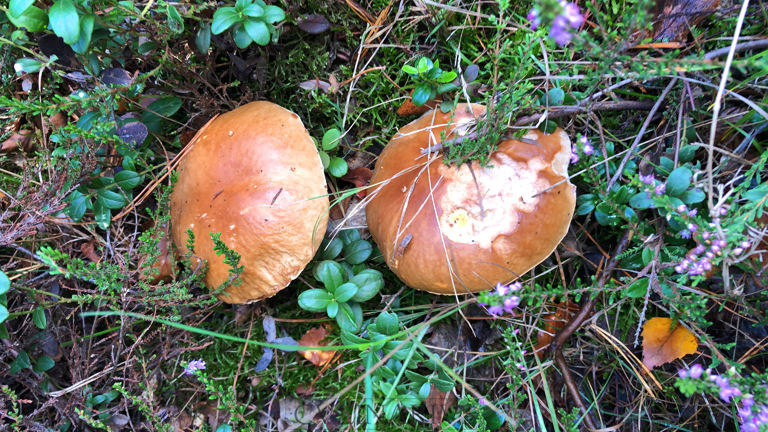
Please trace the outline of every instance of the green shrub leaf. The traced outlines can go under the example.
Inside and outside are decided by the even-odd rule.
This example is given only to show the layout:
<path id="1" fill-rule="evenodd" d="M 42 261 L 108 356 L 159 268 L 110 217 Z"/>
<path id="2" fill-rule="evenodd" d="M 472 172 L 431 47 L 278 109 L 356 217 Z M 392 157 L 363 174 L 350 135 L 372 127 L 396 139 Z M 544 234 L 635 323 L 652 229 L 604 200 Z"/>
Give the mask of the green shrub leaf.
<path id="1" fill-rule="evenodd" d="M 423 106 L 430 98 L 432 90 L 429 84 L 424 83 L 418 85 L 414 90 L 412 94 L 412 101 L 415 106 Z"/>
<path id="2" fill-rule="evenodd" d="M 322 141 L 322 146 L 323 150 L 329 151 L 336 147 L 340 144 L 341 133 L 337 128 L 332 128 L 325 132 Z"/>
<path id="3" fill-rule="evenodd" d="M 330 161 L 327 169 L 330 174 L 337 178 L 342 177 L 347 174 L 348 168 L 347 164 L 345 160 L 339 157 L 333 157 Z"/>
<path id="4" fill-rule="evenodd" d="M 54 367 L 55 363 L 51 357 L 47 356 L 41 356 L 37 361 L 37 362 L 33 368 L 33 371 L 39 374 L 48 370 Z"/>
<path id="5" fill-rule="evenodd" d="M 233 7 L 224 7 L 216 10 L 214 14 L 211 28 L 211 32 L 216 35 L 220 34 L 229 28 L 234 24 L 243 20 L 240 15 Z"/>
<path id="6" fill-rule="evenodd" d="M 9 17 L 17 18 L 23 14 L 34 2 L 34 0 L 11 0 L 9 6 L 8 13 Z"/>
<path id="7" fill-rule="evenodd" d="M 268 28 L 265 22 L 259 19 L 250 17 L 245 20 L 244 25 L 246 30 L 253 41 L 259 45 L 265 46 L 269 43 L 270 39 L 270 33 Z"/>
<path id="8" fill-rule="evenodd" d="M 8 16 L 9 19 L 16 27 L 26 29 L 27 31 L 32 33 L 44 30 L 48 24 L 49 18 L 45 12 L 36 6 L 29 6 L 19 17 Z"/>
<path id="9" fill-rule="evenodd" d="M 48 14 L 50 27 L 56 35 L 62 38 L 66 44 L 72 45 L 78 42 L 80 30 L 80 25 L 79 18 L 76 7 L 71 0 L 59 0 L 52 5 Z"/>
<path id="10" fill-rule="evenodd" d="M 329 305 L 333 299 L 333 296 L 325 290 L 321 289 L 311 289 L 300 294 L 298 299 L 300 307 L 311 312 L 326 312 Z"/>
<path id="11" fill-rule="evenodd" d="M 339 309 L 339 303 L 337 302 L 333 302 L 333 301 L 329 303 L 327 307 L 326 312 L 329 318 L 335 318 Z"/>
<path id="12" fill-rule="evenodd" d="M 10 290 L 10 280 L 8 276 L 4 272 L 0 270 L 0 295 L 4 294 Z"/>
<path id="13" fill-rule="evenodd" d="M 372 255 L 373 246 L 367 240 L 358 240 L 346 245 L 345 245 L 343 249 L 345 257 L 345 261 L 353 265 L 362 263 Z"/>
<path id="14" fill-rule="evenodd" d="M 86 53 L 88 47 L 89 47 L 93 30 L 95 17 L 92 15 L 84 15 L 80 20 L 80 30 L 78 40 L 75 44 L 72 45 L 72 49 L 77 53 L 82 54 Z"/>
<path id="15" fill-rule="evenodd" d="M 353 283 L 348 282 L 343 284 L 337 288 L 333 295 L 338 302 L 343 303 L 349 301 L 358 292 L 359 288 Z"/>
<path id="16" fill-rule="evenodd" d="M 347 273 L 339 263 L 329 260 L 327 260 L 320 263 L 318 269 L 318 276 L 320 281 L 324 284 L 327 291 L 332 294 L 336 291 L 336 289 L 345 283 L 345 277 Z"/>
<path id="17" fill-rule="evenodd" d="M 672 171 L 667 180 L 666 194 L 673 197 L 678 197 L 684 193 L 690 185 L 693 172 L 688 168 L 683 166 Z"/>
<path id="18" fill-rule="evenodd" d="M 32 314 L 33 322 L 38 329 L 45 329 L 47 324 L 47 320 L 45 315 L 45 311 L 42 307 L 38 307 L 34 309 Z"/>

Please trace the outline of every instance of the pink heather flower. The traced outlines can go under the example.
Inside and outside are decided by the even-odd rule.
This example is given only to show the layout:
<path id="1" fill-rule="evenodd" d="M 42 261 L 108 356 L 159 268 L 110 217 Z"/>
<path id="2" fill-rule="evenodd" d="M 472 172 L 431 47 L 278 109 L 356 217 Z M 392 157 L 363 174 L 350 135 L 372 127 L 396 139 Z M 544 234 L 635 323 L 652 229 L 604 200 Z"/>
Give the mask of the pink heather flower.
<path id="1" fill-rule="evenodd" d="M 496 290 L 499 296 L 504 296 L 508 293 L 509 289 L 509 287 L 500 283 L 497 283 Z"/>
<path id="2" fill-rule="evenodd" d="M 662 195 L 664 194 L 666 189 L 666 185 L 665 183 L 661 183 L 654 188 L 654 191 L 656 195 Z"/>
<path id="3" fill-rule="evenodd" d="M 185 373 L 188 375 L 193 375 L 195 371 L 199 370 L 203 370 L 206 369 L 206 365 L 204 360 L 200 359 L 198 360 L 194 360 L 189 362 L 187 367 L 185 369 Z"/>
<path id="4" fill-rule="evenodd" d="M 513 309 L 517 307 L 518 306 L 520 302 L 520 298 L 517 296 L 512 296 L 504 300 L 503 305 L 504 303 L 504 309 L 509 313 L 511 313 Z"/>
<path id="5" fill-rule="evenodd" d="M 739 246 L 743 249 L 747 249 L 751 247 L 751 243 L 747 241 L 742 241 Z"/>
<path id="6" fill-rule="evenodd" d="M 522 283 L 518 281 L 519 282 L 515 282 L 509 285 L 510 291 L 514 292 L 522 289 Z"/>
<path id="7" fill-rule="evenodd" d="M 738 409 L 738 413 L 742 420 L 743 421 L 747 421 L 745 420 L 752 416 L 752 412 L 751 407 L 746 407 L 746 406 Z"/>
<path id="8" fill-rule="evenodd" d="M 702 234 L 702 239 L 707 240 L 711 235 L 711 233 L 709 232 L 705 232 L 703 233 Z"/>
<path id="9" fill-rule="evenodd" d="M 701 365 L 697 364 L 696 364 L 691 367 L 691 368 L 689 372 L 689 376 L 696 379 L 700 378 L 703 372 L 703 369 Z"/>
<path id="10" fill-rule="evenodd" d="M 568 29 L 569 23 L 568 19 L 562 15 L 558 15 L 554 20 L 552 26 L 550 30 L 549 36 L 560 46 L 564 46 L 571 40 L 572 36 Z"/>
<path id="11" fill-rule="evenodd" d="M 577 153 L 576 152 L 572 152 L 571 155 L 571 164 L 574 164 L 578 162 L 579 161 L 579 157 Z"/>
<path id="12" fill-rule="evenodd" d="M 535 30 L 540 26 L 541 22 L 541 20 L 539 16 L 539 11 L 534 8 L 530 10 L 527 16 L 528 21 L 532 22 L 531 23 L 531 27 L 534 31 Z"/>
<path id="13" fill-rule="evenodd" d="M 697 225 L 693 224 L 688 224 L 687 229 L 692 232 L 696 232 L 698 228 Z"/>
<path id="14" fill-rule="evenodd" d="M 504 311 L 503 307 L 501 306 L 490 306 L 488 309 L 489 314 L 496 316 L 502 315 Z"/>
<path id="15" fill-rule="evenodd" d="M 579 140 L 583 146 L 584 145 L 588 144 L 589 140 L 587 136 L 585 135 L 581 135 L 579 139 Z"/>
<path id="16" fill-rule="evenodd" d="M 720 247 L 716 245 L 712 245 L 714 246 L 711 246 L 711 251 L 715 253 L 718 253 L 720 251 Z"/>
<path id="17" fill-rule="evenodd" d="M 699 245 L 694 249 L 694 253 L 698 255 L 699 255 L 705 252 L 706 249 L 704 245 Z"/>
<path id="18" fill-rule="evenodd" d="M 687 211 L 687 206 L 683 204 L 682 204 L 677 207 L 677 212 L 679 213 L 683 213 Z"/>
<path id="19" fill-rule="evenodd" d="M 725 208 L 720 208 L 719 212 L 721 216 L 725 216 L 727 213 L 729 211 Z"/>
<path id="20" fill-rule="evenodd" d="M 584 16 L 580 12 L 578 6 L 574 3 L 567 3 L 564 7 L 564 11 L 562 16 L 568 21 L 572 28 L 576 29 L 583 24 L 584 20 Z"/>
<path id="21" fill-rule="evenodd" d="M 721 248 L 723 248 L 727 246 L 727 242 L 725 240 L 719 239 L 721 240 L 716 240 L 712 243 L 715 245 Z"/>
<path id="22" fill-rule="evenodd" d="M 649 185 L 653 185 L 655 181 L 655 177 L 653 173 L 651 173 L 646 176 L 640 175 L 639 178 L 641 182 L 646 184 Z"/>
<path id="23" fill-rule="evenodd" d="M 715 256 L 716 255 L 712 252 L 708 252 L 710 251 L 706 252 L 705 256 L 709 259 L 713 259 Z"/>
<path id="24" fill-rule="evenodd" d="M 739 255 L 745 251 L 741 248 L 737 248 L 733 250 L 733 252 L 735 255 Z"/>
<path id="25" fill-rule="evenodd" d="M 688 215 L 689 217 L 693 217 L 697 215 L 697 209 L 694 209 L 690 211 L 689 210 Z"/>
<path id="26" fill-rule="evenodd" d="M 721 220 L 719 219 L 721 218 L 714 218 L 712 222 L 712 225 L 713 223 L 716 227 L 716 225 L 720 225 Z"/>
<path id="27" fill-rule="evenodd" d="M 687 230 L 683 230 L 680 232 L 680 236 L 685 239 L 690 239 L 691 237 L 691 232 Z"/>
<path id="28" fill-rule="evenodd" d="M 676 273 L 681 274 L 685 272 L 685 268 L 684 270 L 683 267 L 679 265 L 678 265 L 674 268 L 676 272 Z"/>
<path id="29" fill-rule="evenodd" d="M 679 378 L 683 379 L 688 378 L 689 374 L 689 372 L 688 371 L 684 369 L 680 369 L 678 372 L 678 374 Z"/>
<path id="30" fill-rule="evenodd" d="M 518 335 L 520 330 L 516 328 L 512 333 L 512 334 L 516 336 L 517 335 Z"/>
<path id="31" fill-rule="evenodd" d="M 594 149 L 592 145 L 590 144 L 585 144 L 583 148 L 583 152 L 587 155 L 591 155 L 594 153 Z"/>
<path id="32" fill-rule="evenodd" d="M 486 405 L 487 403 L 485 398 L 481 397 L 478 402 L 482 406 Z"/>
<path id="33" fill-rule="evenodd" d="M 520 370 L 525 371 L 526 369 L 525 365 L 524 365 L 521 363 L 516 363 L 516 368 L 517 366 Z"/>

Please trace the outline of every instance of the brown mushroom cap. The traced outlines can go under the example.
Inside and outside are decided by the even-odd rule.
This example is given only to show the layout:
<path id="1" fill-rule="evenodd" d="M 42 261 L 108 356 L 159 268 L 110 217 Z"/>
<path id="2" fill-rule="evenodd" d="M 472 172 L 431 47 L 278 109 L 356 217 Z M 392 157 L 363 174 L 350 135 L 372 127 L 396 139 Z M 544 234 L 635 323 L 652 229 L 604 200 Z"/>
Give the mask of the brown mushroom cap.
<path id="1" fill-rule="evenodd" d="M 477 161 L 457 167 L 443 163 L 443 155 L 432 153 L 429 165 L 421 150 L 439 143 L 441 134 L 450 120 L 446 139 L 455 137 L 454 129 L 463 130 L 486 109 L 480 105 L 473 105 L 459 104 L 451 121 L 451 115 L 435 109 L 401 129 L 384 149 L 377 162 L 371 185 L 380 184 L 366 209 L 369 228 L 389 266 L 407 286 L 440 294 L 462 294 L 492 289 L 498 282 L 507 283 L 527 272 L 551 254 L 567 232 L 574 211 L 576 198 L 575 187 L 566 179 L 571 150 L 569 137 L 560 129 L 550 134 L 530 130 L 523 138 L 538 141 L 539 145 L 509 139 L 500 143 L 487 168 L 482 168 Z"/>
<path id="2" fill-rule="evenodd" d="M 224 257 L 216 255 L 210 233 L 221 233 L 220 239 L 242 256 L 240 263 L 244 268 L 239 286 L 230 285 L 218 299 L 228 303 L 245 303 L 271 297 L 297 277 L 311 259 L 318 248 L 325 232 L 329 202 L 322 163 L 314 143 L 297 115 L 275 104 L 261 101 L 250 103 L 217 118 L 203 132 L 179 167 L 177 183 L 171 196 L 171 229 L 174 244 L 186 254 L 187 229 L 191 229 L 195 236 L 194 255 L 207 261 L 209 268 L 205 278 L 205 284 L 213 290 L 227 280 L 229 266 L 223 262 Z"/>

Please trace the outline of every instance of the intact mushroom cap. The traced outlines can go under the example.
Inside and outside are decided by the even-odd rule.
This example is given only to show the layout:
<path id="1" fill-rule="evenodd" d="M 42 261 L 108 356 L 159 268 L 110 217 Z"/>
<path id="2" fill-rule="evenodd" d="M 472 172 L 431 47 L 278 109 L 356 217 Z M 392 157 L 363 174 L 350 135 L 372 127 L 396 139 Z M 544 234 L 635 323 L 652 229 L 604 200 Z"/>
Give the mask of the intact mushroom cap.
<path id="1" fill-rule="evenodd" d="M 377 161 L 371 185 L 379 184 L 366 208 L 369 229 L 391 269 L 408 286 L 438 294 L 463 294 L 491 289 L 498 283 L 508 283 L 525 273 L 549 256 L 566 234 L 574 211 L 576 199 L 575 187 L 568 181 L 567 169 L 571 153 L 570 139 L 560 128 L 550 135 L 533 129 L 524 136 L 527 141 L 536 140 L 539 144 L 510 140 L 501 141 L 485 169 L 477 161 L 462 164 L 460 168 L 443 163 L 443 154 L 422 155 L 421 150 L 439 143 L 441 132 L 446 131 L 446 140 L 464 132 L 486 108 L 479 105 L 459 104 L 453 114 L 434 110 L 401 129 L 388 144 Z"/>
<path id="2" fill-rule="evenodd" d="M 204 283 L 213 290 L 227 280 L 230 267 L 215 253 L 211 233 L 220 233 L 220 238 L 228 247 L 241 255 L 240 265 L 245 266 L 238 285 L 230 285 L 218 299 L 228 303 L 247 303 L 273 296 L 297 277 L 314 255 L 326 230 L 329 202 L 322 163 L 314 143 L 297 115 L 275 104 L 261 101 L 250 103 L 218 117 L 202 133 L 193 148 L 179 165 L 177 183 L 171 196 L 171 226 L 173 242 L 186 254 L 187 230 L 191 229 L 195 236 L 194 255 L 205 260 L 209 266 Z"/>

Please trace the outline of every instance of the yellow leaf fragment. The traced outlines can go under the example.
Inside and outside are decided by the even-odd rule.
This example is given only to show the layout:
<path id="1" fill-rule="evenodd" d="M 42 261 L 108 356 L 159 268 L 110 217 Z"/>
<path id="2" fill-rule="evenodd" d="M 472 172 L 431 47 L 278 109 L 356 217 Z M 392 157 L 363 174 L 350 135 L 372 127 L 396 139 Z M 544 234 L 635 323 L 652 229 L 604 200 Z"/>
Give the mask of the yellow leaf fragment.
<path id="1" fill-rule="evenodd" d="M 657 317 L 649 320 L 644 324 L 642 333 L 643 339 L 643 363 L 649 369 L 675 360 L 696 352 L 698 345 L 698 341 L 695 335 L 678 323 L 673 329 L 672 327 L 673 319 Z"/>

